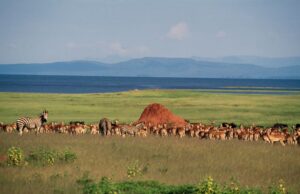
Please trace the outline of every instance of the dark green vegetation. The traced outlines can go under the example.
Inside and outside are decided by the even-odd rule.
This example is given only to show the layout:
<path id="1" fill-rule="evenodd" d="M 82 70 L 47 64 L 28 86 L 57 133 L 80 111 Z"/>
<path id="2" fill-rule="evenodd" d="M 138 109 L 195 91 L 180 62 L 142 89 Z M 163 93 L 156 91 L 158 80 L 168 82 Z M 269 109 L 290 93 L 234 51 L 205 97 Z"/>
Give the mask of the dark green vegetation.
<path id="1" fill-rule="evenodd" d="M 76 182 L 82 185 L 82 189 L 84 194 L 112 193 L 125 193 L 148 194 L 211 194 L 260 194 L 264 192 L 260 189 L 256 188 L 242 187 L 236 182 L 232 180 L 229 184 L 220 185 L 216 182 L 210 177 L 204 180 L 197 184 L 191 185 L 170 185 L 162 184 L 156 181 L 127 181 L 119 182 L 115 183 L 106 177 L 104 177 L 97 183 L 94 182 L 86 175 Z M 276 185 L 269 186 L 268 193 L 273 194 L 285 194 L 289 192 L 285 186 L 283 181 L 281 181 Z"/>
<path id="2" fill-rule="evenodd" d="M 97 122 L 103 117 L 107 117 L 113 119 L 118 119 L 122 122 L 131 122 L 137 120 L 145 107 L 149 104 L 154 102 L 161 103 L 178 115 L 193 122 L 200 122 L 209 123 L 215 120 L 217 125 L 223 121 L 241 123 L 248 125 L 254 123 L 258 125 L 270 126 L 278 122 L 282 122 L 291 125 L 299 123 L 300 113 L 300 96 L 298 92 L 292 95 L 252 95 L 208 93 L 200 91 L 178 90 L 146 90 L 144 91 L 136 91 L 102 94 L 39 94 L 17 93 L 0 93 L 0 122 L 8 123 L 15 122 L 18 117 L 23 116 L 37 116 L 45 107 L 49 112 L 49 122 L 54 121 L 59 122 L 63 121 L 67 122 L 73 120 L 83 120 L 88 123 Z"/>
<path id="3" fill-rule="evenodd" d="M 30 165 L 18 167 L 0 167 L 0 193 L 82 193 L 82 186 L 76 182 L 87 172 L 89 172 L 89 178 L 95 181 L 90 184 L 98 183 L 102 177 L 109 177 L 112 183 L 132 185 L 139 183 L 126 183 L 126 181 L 146 181 L 150 184 L 152 180 L 160 182 L 156 184 L 178 185 L 174 189 L 181 185 L 197 185 L 210 175 L 220 185 L 228 185 L 232 178 L 239 183 L 241 188 L 258 188 L 265 192 L 274 184 L 278 185 L 279 180 L 284 180 L 286 188 L 294 193 L 299 193 L 300 189 L 299 181 L 300 177 L 300 150 L 298 146 L 288 146 L 284 147 L 279 144 L 272 145 L 261 142 L 246 142 L 237 140 L 225 141 L 202 140 L 186 137 L 182 139 L 173 137 L 163 138 L 150 136 L 146 138 L 128 137 L 124 138 L 118 137 L 109 137 L 105 138 L 92 135 L 41 134 L 37 136 L 33 134 L 26 134 L 21 137 L 15 134 L 0 133 L 0 159 L 5 155 L 11 146 L 19 147 L 24 151 L 24 155 L 28 156 L 32 150 L 39 150 L 38 147 L 44 147 L 61 152 L 70 149 L 78 158 L 70 163 L 58 163 L 54 165 Z"/>

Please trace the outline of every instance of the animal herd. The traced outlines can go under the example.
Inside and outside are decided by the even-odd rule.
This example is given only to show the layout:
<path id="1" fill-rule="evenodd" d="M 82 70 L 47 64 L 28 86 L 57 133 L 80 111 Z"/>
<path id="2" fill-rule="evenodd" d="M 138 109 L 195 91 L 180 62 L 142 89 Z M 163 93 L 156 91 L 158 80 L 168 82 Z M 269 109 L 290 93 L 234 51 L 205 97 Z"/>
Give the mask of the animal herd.
<path id="1" fill-rule="evenodd" d="M 233 123 L 223 123 L 219 126 L 215 126 L 214 124 L 190 123 L 184 126 L 175 126 L 170 123 L 166 123 L 154 125 L 150 123 L 119 124 L 118 121 L 111 121 L 106 118 L 101 119 L 99 123 L 91 124 L 87 124 L 83 121 L 72 121 L 68 124 L 62 123 L 46 123 L 48 118 L 48 111 L 43 111 L 40 116 L 35 118 L 23 117 L 19 118 L 16 123 L 8 124 L 0 123 L 0 130 L 9 133 L 17 130 L 20 135 L 34 129 L 36 133 L 58 133 L 79 135 L 80 134 L 91 134 L 95 135 L 99 134 L 103 136 L 119 136 L 123 137 L 130 136 L 146 137 L 150 135 L 165 137 L 170 136 L 176 136 L 180 138 L 187 137 L 202 139 L 219 140 L 226 140 L 237 139 L 247 141 L 255 141 L 262 140 L 268 143 L 280 142 L 282 145 L 291 144 L 293 145 L 300 144 L 300 124 L 293 125 L 293 130 L 290 132 L 286 124 L 275 123 L 273 127 L 265 128 L 261 126 L 252 125 L 247 127 L 242 125 L 238 126 Z"/>

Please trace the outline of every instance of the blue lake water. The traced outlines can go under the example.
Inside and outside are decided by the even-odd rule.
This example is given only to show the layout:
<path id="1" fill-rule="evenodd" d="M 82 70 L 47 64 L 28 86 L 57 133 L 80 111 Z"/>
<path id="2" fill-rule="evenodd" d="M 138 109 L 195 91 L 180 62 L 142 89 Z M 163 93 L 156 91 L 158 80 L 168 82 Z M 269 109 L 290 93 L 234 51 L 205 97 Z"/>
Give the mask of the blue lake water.
<path id="1" fill-rule="evenodd" d="M 27 92 L 50 93 L 94 93 L 117 92 L 138 89 L 204 89 L 211 90 L 215 89 L 234 90 L 249 90 L 248 94 L 252 90 L 256 90 L 256 94 L 261 92 L 258 91 L 262 89 L 262 93 L 271 94 L 280 94 L 279 90 L 286 90 L 281 94 L 289 93 L 293 93 L 296 91 L 300 91 L 300 80 L 287 80 L 265 79 L 226 79 L 204 78 L 170 78 L 136 77 L 111 77 L 89 76 L 51 76 L 29 75 L 0 75 L 0 92 Z M 248 93 L 244 91 L 241 93 Z"/>

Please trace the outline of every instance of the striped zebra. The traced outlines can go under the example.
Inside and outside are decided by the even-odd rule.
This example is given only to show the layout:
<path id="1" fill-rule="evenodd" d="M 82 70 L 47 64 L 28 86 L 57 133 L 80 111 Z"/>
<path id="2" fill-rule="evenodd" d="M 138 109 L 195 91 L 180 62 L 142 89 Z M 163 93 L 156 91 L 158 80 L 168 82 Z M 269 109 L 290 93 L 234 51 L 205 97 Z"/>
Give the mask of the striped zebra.
<path id="1" fill-rule="evenodd" d="M 27 117 L 23 117 L 19 118 L 16 122 L 17 126 L 17 130 L 18 130 L 20 135 L 22 135 L 23 131 L 23 130 L 26 126 L 27 129 L 36 129 L 36 133 L 38 133 L 43 123 L 47 122 L 48 114 L 48 110 L 47 112 L 46 110 L 42 112 L 39 117 L 31 118 Z"/>

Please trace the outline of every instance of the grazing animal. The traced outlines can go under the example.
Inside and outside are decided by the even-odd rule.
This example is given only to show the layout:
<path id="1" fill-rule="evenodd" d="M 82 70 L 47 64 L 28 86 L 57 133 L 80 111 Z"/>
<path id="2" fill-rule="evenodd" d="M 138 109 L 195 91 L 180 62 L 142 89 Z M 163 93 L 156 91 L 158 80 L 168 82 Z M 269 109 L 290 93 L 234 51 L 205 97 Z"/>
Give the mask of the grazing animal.
<path id="1" fill-rule="evenodd" d="M 168 133 L 166 128 L 162 128 L 161 130 L 160 128 L 160 134 L 163 138 L 164 137 L 168 136 Z"/>
<path id="2" fill-rule="evenodd" d="M 72 125 L 78 125 L 76 124 L 84 125 L 86 123 L 83 121 L 70 121 L 69 124 Z"/>
<path id="3" fill-rule="evenodd" d="M 185 129 L 182 127 L 178 127 L 177 130 L 177 132 L 180 138 L 183 138 L 185 135 Z"/>
<path id="4" fill-rule="evenodd" d="M 100 133 L 99 132 L 97 128 L 97 125 L 95 124 L 91 124 L 90 127 L 90 133 L 93 135 Z"/>
<path id="5" fill-rule="evenodd" d="M 233 129 L 234 129 L 238 126 L 234 123 L 231 123 L 223 122 L 221 126 L 222 127 L 228 127 L 229 129 L 229 127 Z"/>
<path id="6" fill-rule="evenodd" d="M 295 127 L 296 132 L 297 131 L 300 130 L 300 124 L 296 124 Z"/>
<path id="7" fill-rule="evenodd" d="M 100 133 L 102 136 L 106 136 L 110 134 L 111 134 L 112 124 L 110 120 L 106 118 L 104 118 L 100 120 L 99 125 L 99 129 Z"/>
<path id="8" fill-rule="evenodd" d="M 46 110 L 42 112 L 39 117 L 32 118 L 26 117 L 22 117 L 20 118 L 16 121 L 17 129 L 18 130 L 20 135 L 22 135 L 23 131 L 23 130 L 26 126 L 27 129 L 36 129 L 36 133 L 38 133 L 43 123 L 47 122 L 48 116 L 48 111 Z"/>
<path id="9" fill-rule="evenodd" d="M 285 145 L 284 141 L 286 140 L 285 135 L 280 133 L 271 133 L 271 130 L 270 129 L 266 131 L 266 134 L 268 138 L 272 144 L 275 142 L 279 141 L 284 147 Z"/>
<path id="10" fill-rule="evenodd" d="M 287 124 L 277 123 L 273 125 L 273 128 L 276 129 L 281 129 L 288 128 L 288 125 Z"/>
<path id="11" fill-rule="evenodd" d="M 15 128 L 15 123 L 11 124 L 5 125 L 3 125 L 3 130 L 8 133 L 14 132 L 13 131 L 16 127 Z"/>

